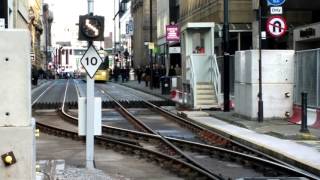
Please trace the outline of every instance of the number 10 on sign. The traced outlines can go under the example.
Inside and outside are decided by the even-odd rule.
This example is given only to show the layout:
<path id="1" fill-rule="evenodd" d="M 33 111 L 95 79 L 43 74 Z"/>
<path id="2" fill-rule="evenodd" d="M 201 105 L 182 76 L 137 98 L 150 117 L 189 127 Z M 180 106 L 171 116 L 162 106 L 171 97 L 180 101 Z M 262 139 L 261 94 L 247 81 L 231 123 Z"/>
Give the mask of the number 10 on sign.
<path id="1" fill-rule="evenodd" d="M 102 60 L 98 53 L 92 44 L 87 50 L 84 55 L 81 59 L 80 61 L 82 65 L 91 79 L 93 78 L 100 65 L 102 64 Z"/>

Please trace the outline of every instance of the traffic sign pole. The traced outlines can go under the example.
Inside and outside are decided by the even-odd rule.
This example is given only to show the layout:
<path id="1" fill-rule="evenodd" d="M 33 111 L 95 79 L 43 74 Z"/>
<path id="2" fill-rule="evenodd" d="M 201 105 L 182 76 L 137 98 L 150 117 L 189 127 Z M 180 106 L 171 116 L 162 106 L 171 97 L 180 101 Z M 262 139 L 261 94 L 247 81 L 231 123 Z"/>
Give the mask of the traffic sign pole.
<path id="1" fill-rule="evenodd" d="M 92 41 L 89 41 L 88 44 L 89 46 L 87 50 L 83 56 L 80 61 L 82 65 L 85 69 L 87 73 L 87 85 L 86 112 L 86 167 L 90 169 L 95 167 L 94 166 L 93 162 L 94 160 L 94 126 L 95 118 L 94 113 L 95 109 L 94 104 L 95 106 L 94 89 L 94 76 L 95 74 L 102 62 L 102 60 L 98 53 L 92 44 Z"/>
<path id="2" fill-rule="evenodd" d="M 86 118 L 87 116 L 86 121 L 86 167 L 89 169 L 93 169 L 94 167 L 93 160 L 94 162 L 94 79 L 90 79 L 92 78 L 88 75 L 87 76 L 87 98 L 86 111 L 87 109 Z"/>
<path id="3" fill-rule="evenodd" d="M 89 169 L 94 169 L 94 79 L 91 79 L 91 78 L 88 73 L 87 78 L 87 96 L 86 111 L 87 109 L 86 116 L 86 163 L 86 167 Z M 94 4 L 93 0 L 88 0 L 88 14 L 93 14 L 93 4 Z M 92 44 L 92 40 L 91 42 L 88 42 L 88 48 L 93 45 Z"/>
<path id="4" fill-rule="evenodd" d="M 262 30 L 262 7 L 261 0 L 259 0 L 259 10 L 258 14 L 259 18 L 258 23 L 259 21 L 258 29 L 259 27 L 259 86 L 258 99 L 259 97 L 258 104 L 258 122 L 262 123 L 264 119 L 263 102 L 262 84 L 262 34 L 261 36 Z"/>

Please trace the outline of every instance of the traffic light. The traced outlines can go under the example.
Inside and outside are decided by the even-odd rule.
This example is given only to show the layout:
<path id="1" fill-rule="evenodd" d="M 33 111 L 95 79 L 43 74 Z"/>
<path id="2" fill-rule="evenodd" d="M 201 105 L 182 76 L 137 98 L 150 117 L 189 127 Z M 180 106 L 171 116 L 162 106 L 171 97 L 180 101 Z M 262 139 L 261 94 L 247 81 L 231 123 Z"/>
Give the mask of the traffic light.
<path id="1" fill-rule="evenodd" d="M 104 41 L 104 18 L 103 16 L 99 16 L 83 15 L 84 16 L 79 16 L 79 35 L 78 40 L 93 41 Z"/>

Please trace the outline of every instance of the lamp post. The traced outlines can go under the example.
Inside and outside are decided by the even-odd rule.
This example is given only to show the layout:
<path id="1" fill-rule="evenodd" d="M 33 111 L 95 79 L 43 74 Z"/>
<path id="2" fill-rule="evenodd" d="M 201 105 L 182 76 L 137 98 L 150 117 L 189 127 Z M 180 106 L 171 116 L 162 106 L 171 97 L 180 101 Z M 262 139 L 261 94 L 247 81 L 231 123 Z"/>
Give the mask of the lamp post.
<path id="1" fill-rule="evenodd" d="M 45 60 L 45 67 L 46 65 L 45 69 L 47 73 L 48 69 L 48 15 L 50 14 L 46 14 L 45 19 L 45 30 L 46 28 L 45 32 L 46 30 L 45 35 L 45 49 L 46 53 Z"/>
<path id="2" fill-rule="evenodd" d="M 228 0 L 224 0 L 224 24 L 223 31 L 224 33 L 223 37 L 224 53 L 224 110 L 225 112 L 229 112 L 230 110 L 230 103 L 229 105 L 230 99 L 230 67 L 229 69 L 230 63 L 229 44 L 229 15 Z"/>
<path id="3" fill-rule="evenodd" d="M 150 83 L 150 88 L 152 91 L 153 87 L 153 59 L 152 54 L 153 52 L 151 48 L 150 49 L 149 51 L 150 55 L 150 76 L 151 74 Z M 149 3 L 150 7 L 150 11 L 149 9 L 150 17 L 150 40 L 149 40 L 150 42 L 148 43 L 152 43 L 152 29 L 153 31 L 152 24 L 152 0 L 149 0 L 150 4 Z"/>
<path id="4" fill-rule="evenodd" d="M 258 122 L 263 122 L 263 107 L 262 90 L 262 39 L 261 35 L 262 27 L 261 29 L 262 21 L 262 15 L 261 0 L 259 0 L 258 20 L 258 30 L 259 36 L 258 34 L 259 40 L 259 88 L 258 99 L 259 97 L 258 104 Z"/>

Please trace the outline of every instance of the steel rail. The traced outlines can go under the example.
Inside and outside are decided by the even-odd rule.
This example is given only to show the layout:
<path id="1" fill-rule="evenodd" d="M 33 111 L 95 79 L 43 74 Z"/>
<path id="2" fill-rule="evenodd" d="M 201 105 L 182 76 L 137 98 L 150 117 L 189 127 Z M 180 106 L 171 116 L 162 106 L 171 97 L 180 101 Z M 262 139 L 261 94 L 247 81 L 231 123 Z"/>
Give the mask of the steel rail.
<path id="1" fill-rule="evenodd" d="M 225 148 L 242 153 L 242 152 L 246 152 L 246 154 L 251 154 L 261 158 L 265 158 L 267 160 L 273 161 L 298 170 L 299 171 L 307 173 L 305 171 L 301 169 L 290 164 L 275 158 L 267 154 L 250 147 L 240 143 L 234 140 L 229 138 L 222 134 L 218 132 L 214 132 L 200 125 L 193 122 L 189 119 L 189 121 L 187 117 L 183 118 L 167 110 L 157 106 L 150 102 L 145 100 L 141 97 L 135 94 L 130 93 L 140 99 L 141 99 L 141 101 L 147 105 L 147 107 L 152 109 L 166 117 L 176 122 L 182 126 L 188 128 L 192 131 L 196 132 L 200 138 L 206 142 L 211 145 L 214 144 L 218 144 L 219 146 L 223 145 Z M 128 89 L 132 89 L 132 88 L 121 86 Z"/>
<path id="2" fill-rule="evenodd" d="M 143 102 L 149 107 L 156 111 L 173 120 L 182 126 L 185 127 L 185 126 L 192 130 L 197 132 L 201 139 L 210 144 L 214 144 L 218 139 L 218 145 L 221 145 L 221 139 L 222 141 L 222 146 L 224 141 L 225 142 L 224 147 L 225 147 L 230 150 L 239 152 L 241 153 L 246 152 L 245 154 L 249 154 L 255 155 L 258 157 L 278 163 L 293 169 L 295 169 L 303 174 L 309 174 L 309 176 L 315 178 L 320 178 L 315 175 L 308 172 L 302 169 L 285 162 L 275 158 L 267 154 L 240 143 L 225 136 L 220 133 L 211 131 L 204 127 L 198 124 L 194 123 L 189 120 L 183 118 L 167 110 L 157 106 L 148 101 L 145 100 L 141 97 L 135 94 L 131 93 L 134 96 L 141 99 L 142 103 Z M 133 88 L 125 87 L 127 89 L 131 89 Z"/>
<path id="3" fill-rule="evenodd" d="M 201 164 L 196 161 L 191 157 L 178 148 L 159 133 L 155 131 L 147 125 L 130 113 L 126 108 L 121 105 L 121 103 L 114 98 L 107 92 L 104 90 L 100 88 L 101 91 L 104 91 L 105 95 L 107 96 L 116 103 L 119 108 L 120 108 L 121 112 L 123 112 L 125 117 L 130 117 L 131 121 L 133 121 L 132 120 L 140 125 L 144 128 L 144 131 L 155 135 L 158 135 L 161 140 L 168 146 L 175 151 L 183 158 L 188 162 L 189 162 L 194 165 L 212 175 L 213 176 L 218 177 L 220 176 L 211 171 L 207 168 L 202 166 Z"/>
<path id="4" fill-rule="evenodd" d="M 244 162 L 256 160 L 257 161 L 255 164 L 271 167 L 274 169 L 284 172 L 289 172 L 288 174 L 292 175 L 295 174 L 295 175 L 307 177 L 311 179 L 318 179 L 318 177 L 313 175 L 309 173 L 303 172 L 298 169 L 294 167 L 289 167 L 285 165 L 275 162 L 261 158 L 226 149 L 219 147 L 212 146 L 199 143 L 191 142 L 177 139 L 173 138 L 167 138 L 166 136 L 167 141 L 170 141 L 170 143 L 175 144 L 179 147 L 187 146 L 185 145 L 189 143 L 188 148 L 192 147 L 198 151 L 203 151 L 207 153 L 213 151 L 213 155 L 218 153 L 223 155 L 230 154 L 231 159 L 244 159 L 238 162 Z M 135 137 L 139 137 L 143 136 L 142 140 L 150 138 L 159 140 L 161 137 L 159 134 L 153 135 L 146 133 L 138 132 L 130 130 L 120 129 L 122 128 L 116 128 L 108 126 L 102 126 L 104 132 L 109 131 L 117 131 L 119 135 L 124 136 L 124 134 L 127 134 L 127 138 L 130 137 L 130 138 Z M 68 118 L 67 119 L 71 119 L 72 123 L 77 123 L 77 118 L 71 115 L 67 115 L 66 111 L 61 113 Z M 115 138 L 122 142 L 129 142 L 129 144 L 133 144 L 138 145 L 138 143 L 134 141 L 129 141 L 126 139 L 121 139 Z M 114 138 L 113 136 L 108 138 Z M 134 138 L 137 139 L 142 139 L 140 138 Z"/>
<path id="5" fill-rule="evenodd" d="M 169 156 L 158 152 L 149 150 L 144 148 L 140 146 L 135 142 L 126 140 L 127 139 L 121 139 L 103 135 L 105 136 L 99 136 L 95 138 L 99 142 L 97 143 L 105 144 L 105 141 L 110 141 L 119 145 L 125 146 L 124 148 L 128 149 L 128 146 L 135 149 L 146 152 L 149 154 L 155 154 L 159 157 L 160 155 L 163 159 L 165 157 L 169 163 L 173 161 L 174 161 L 179 164 L 178 167 L 182 166 L 187 168 L 188 169 L 192 169 L 197 172 L 201 174 L 201 176 L 206 178 L 207 179 L 220 179 L 218 180 L 224 179 L 220 177 L 220 176 L 209 173 L 200 168 L 189 163 Z M 77 132 L 73 132 L 50 126 L 37 122 L 38 127 L 50 132 L 53 131 L 59 135 L 64 135 L 68 137 L 77 137 L 76 139 L 85 139 L 78 136 Z M 68 80 L 65 90 L 62 106 L 60 111 L 59 112 L 68 118 L 75 118 L 72 116 L 67 114 L 66 111 L 66 106 L 64 106 L 66 99 L 69 84 Z M 154 157 L 154 155 L 150 155 L 150 157 Z M 50 129 L 52 130 L 47 130 Z"/>

